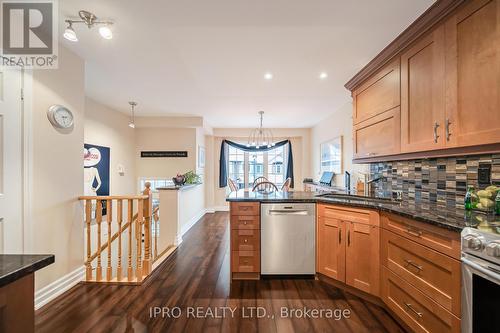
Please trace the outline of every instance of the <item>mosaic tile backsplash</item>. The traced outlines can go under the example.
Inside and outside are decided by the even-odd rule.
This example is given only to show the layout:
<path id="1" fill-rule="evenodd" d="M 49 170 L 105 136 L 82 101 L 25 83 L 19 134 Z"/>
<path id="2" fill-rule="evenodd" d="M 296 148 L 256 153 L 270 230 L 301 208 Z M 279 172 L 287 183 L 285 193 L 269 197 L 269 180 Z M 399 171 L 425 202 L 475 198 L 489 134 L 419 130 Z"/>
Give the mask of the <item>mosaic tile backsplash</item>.
<path id="1" fill-rule="evenodd" d="M 374 188 L 378 195 L 391 196 L 393 191 L 403 191 L 403 200 L 425 201 L 452 208 L 461 208 L 464 204 L 464 199 L 468 185 L 473 185 L 476 189 L 486 187 L 483 185 L 479 186 L 478 179 L 478 168 L 491 167 L 491 184 L 500 185 L 500 154 L 484 155 L 414 160 L 374 163 L 370 165 L 371 178 L 385 177 L 376 184 Z"/>

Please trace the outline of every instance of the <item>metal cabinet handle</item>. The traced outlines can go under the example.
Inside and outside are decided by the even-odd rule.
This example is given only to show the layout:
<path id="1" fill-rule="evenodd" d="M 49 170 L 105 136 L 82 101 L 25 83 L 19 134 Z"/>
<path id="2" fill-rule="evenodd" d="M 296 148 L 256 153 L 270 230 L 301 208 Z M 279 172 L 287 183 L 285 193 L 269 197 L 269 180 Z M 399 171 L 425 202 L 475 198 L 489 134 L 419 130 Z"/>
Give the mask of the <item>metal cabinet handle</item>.
<path id="1" fill-rule="evenodd" d="M 417 237 L 421 237 L 422 235 L 422 231 L 418 230 L 415 230 L 409 227 L 408 226 L 406 232 L 410 235 Z"/>
<path id="2" fill-rule="evenodd" d="M 244 221 L 243 224 L 246 225 L 247 225 L 247 221 Z"/>
<path id="3" fill-rule="evenodd" d="M 438 122 L 435 122 L 434 125 L 434 130 L 433 128 L 434 134 L 434 142 L 437 143 L 438 143 L 438 140 L 439 136 L 437 132 L 439 126 L 440 126 Z"/>
<path id="4" fill-rule="evenodd" d="M 405 301 L 405 306 L 415 314 L 421 318 L 423 317 L 423 314 L 420 312 L 419 312 L 413 308 L 412 304 L 410 303 L 406 303 Z"/>
<path id="5" fill-rule="evenodd" d="M 424 270 L 422 266 L 417 264 L 411 260 L 407 259 L 404 259 L 405 262 L 407 266 L 411 266 L 419 270 L 420 271 Z"/>
<path id="6" fill-rule="evenodd" d="M 338 241 L 340 245 L 341 243 L 341 229 L 339 228 L 338 237 Z"/>
<path id="7" fill-rule="evenodd" d="M 348 246 L 350 246 L 350 228 L 348 231 L 347 238 Z"/>
<path id="8" fill-rule="evenodd" d="M 445 127 L 446 139 L 448 142 L 450 139 L 451 134 L 450 129 L 451 121 L 448 119 L 446 119 Z"/>
<path id="9" fill-rule="evenodd" d="M 244 241 L 244 243 L 247 243 L 248 241 L 249 240 L 245 238 Z"/>

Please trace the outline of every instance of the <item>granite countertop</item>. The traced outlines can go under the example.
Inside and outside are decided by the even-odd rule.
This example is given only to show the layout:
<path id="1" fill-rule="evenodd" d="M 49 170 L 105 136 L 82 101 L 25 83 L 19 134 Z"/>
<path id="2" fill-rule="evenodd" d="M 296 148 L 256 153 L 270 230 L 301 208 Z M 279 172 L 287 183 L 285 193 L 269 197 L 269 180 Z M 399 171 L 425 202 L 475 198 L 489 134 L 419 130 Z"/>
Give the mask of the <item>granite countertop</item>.
<path id="1" fill-rule="evenodd" d="M 500 216 L 488 215 L 478 212 L 465 211 L 464 209 L 453 209 L 431 203 L 414 201 L 406 202 L 400 202 L 394 201 L 384 202 L 370 201 L 370 199 L 365 200 L 361 197 L 349 198 L 327 198 L 319 196 L 315 193 L 311 192 L 294 191 L 288 192 L 276 192 L 269 194 L 240 190 L 230 194 L 225 201 L 248 201 L 271 202 L 277 203 L 282 202 L 293 202 L 328 203 L 363 208 L 369 208 L 392 213 L 405 217 L 414 219 L 422 222 L 431 224 L 454 231 L 459 232 L 465 227 L 470 226 L 482 226 L 490 228 L 497 228 L 500 234 Z"/>
<path id="2" fill-rule="evenodd" d="M 55 258 L 54 255 L 24 255 L 7 254 L 3 255 L 0 255 L 0 288 L 19 279 L 27 275 L 43 268 L 55 262 Z"/>

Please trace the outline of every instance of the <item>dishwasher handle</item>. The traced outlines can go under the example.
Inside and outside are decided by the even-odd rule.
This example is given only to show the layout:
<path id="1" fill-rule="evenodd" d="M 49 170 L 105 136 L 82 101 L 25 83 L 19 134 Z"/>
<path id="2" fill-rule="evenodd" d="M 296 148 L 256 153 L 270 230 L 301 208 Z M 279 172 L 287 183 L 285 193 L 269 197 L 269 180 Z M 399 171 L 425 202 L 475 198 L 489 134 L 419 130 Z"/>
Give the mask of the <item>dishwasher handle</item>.
<path id="1" fill-rule="evenodd" d="M 269 215 L 298 215 L 305 216 L 309 215 L 309 211 L 307 210 L 269 210 Z"/>

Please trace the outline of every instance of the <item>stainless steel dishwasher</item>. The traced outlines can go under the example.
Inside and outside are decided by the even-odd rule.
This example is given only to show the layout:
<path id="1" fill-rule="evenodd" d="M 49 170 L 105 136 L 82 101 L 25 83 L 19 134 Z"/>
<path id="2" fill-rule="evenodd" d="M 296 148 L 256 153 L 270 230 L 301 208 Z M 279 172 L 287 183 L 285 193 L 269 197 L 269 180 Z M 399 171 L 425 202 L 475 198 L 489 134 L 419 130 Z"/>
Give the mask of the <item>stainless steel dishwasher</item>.
<path id="1" fill-rule="evenodd" d="M 315 274 L 315 204 L 311 203 L 293 203 L 265 204 L 261 204 L 261 274 L 266 275 L 290 275 L 292 274 L 303 275 Z"/>

